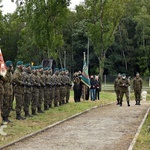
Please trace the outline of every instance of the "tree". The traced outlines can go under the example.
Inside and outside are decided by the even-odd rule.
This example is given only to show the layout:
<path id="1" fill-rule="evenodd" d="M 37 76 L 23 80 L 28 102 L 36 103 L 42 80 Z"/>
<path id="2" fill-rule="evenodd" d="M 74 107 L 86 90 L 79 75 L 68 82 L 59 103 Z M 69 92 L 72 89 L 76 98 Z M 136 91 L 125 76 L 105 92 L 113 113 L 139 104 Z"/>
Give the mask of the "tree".
<path id="1" fill-rule="evenodd" d="M 119 0 L 108 0 L 110 1 L 104 0 L 85 0 L 85 11 L 87 12 L 89 21 L 88 26 L 88 35 L 94 47 L 94 51 L 98 58 L 99 62 L 99 73 L 101 77 L 102 77 L 104 69 L 104 66 L 106 58 L 106 53 L 109 47 L 110 47 L 114 40 L 114 34 L 123 15 L 126 9 L 126 6 L 128 2 L 128 0 L 123 1 Z"/>

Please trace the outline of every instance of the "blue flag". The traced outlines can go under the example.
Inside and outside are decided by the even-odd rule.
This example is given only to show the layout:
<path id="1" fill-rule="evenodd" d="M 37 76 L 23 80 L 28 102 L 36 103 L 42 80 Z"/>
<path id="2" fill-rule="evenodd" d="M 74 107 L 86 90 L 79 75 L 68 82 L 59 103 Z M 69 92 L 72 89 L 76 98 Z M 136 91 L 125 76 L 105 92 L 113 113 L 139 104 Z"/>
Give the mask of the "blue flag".
<path id="1" fill-rule="evenodd" d="M 90 88 L 90 81 L 88 71 L 88 66 L 86 62 L 85 53 L 84 55 L 84 61 L 82 73 L 81 81 Z"/>

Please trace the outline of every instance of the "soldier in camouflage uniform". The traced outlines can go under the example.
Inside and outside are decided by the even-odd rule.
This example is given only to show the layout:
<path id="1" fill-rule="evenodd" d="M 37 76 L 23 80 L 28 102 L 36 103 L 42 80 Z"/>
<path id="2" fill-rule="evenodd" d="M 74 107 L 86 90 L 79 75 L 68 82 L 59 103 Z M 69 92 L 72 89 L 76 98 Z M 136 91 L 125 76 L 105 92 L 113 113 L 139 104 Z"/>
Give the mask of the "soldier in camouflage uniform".
<path id="1" fill-rule="evenodd" d="M 2 115 L 3 103 L 4 93 L 4 89 L 3 85 L 4 81 L 5 81 L 3 76 L 1 74 L 0 76 L 0 124 L 2 121 Z"/>
<path id="2" fill-rule="evenodd" d="M 52 69 L 50 69 L 49 72 L 49 81 L 50 85 L 49 90 L 49 97 L 48 104 L 49 108 L 52 108 L 52 106 L 54 95 L 53 96 L 54 88 L 54 79 L 52 71 Z"/>
<path id="3" fill-rule="evenodd" d="M 61 86 L 59 74 L 59 69 L 57 68 L 55 68 L 55 72 L 53 76 L 54 77 L 55 85 L 54 99 L 54 107 L 58 107 L 59 106 L 60 98 L 60 86 Z"/>
<path id="4" fill-rule="evenodd" d="M 23 70 L 25 70 L 23 74 L 24 78 L 25 85 L 24 88 L 24 107 L 25 117 L 32 117 L 32 114 L 31 116 L 29 112 L 29 108 L 32 98 L 32 89 L 31 85 L 32 87 L 31 82 L 31 70 L 30 63 L 26 64 L 25 65 L 25 69 Z"/>
<path id="5" fill-rule="evenodd" d="M 67 69 L 65 73 L 66 83 L 66 103 L 68 103 L 70 98 L 70 92 L 72 84 L 71 80 L 69 76 L 69 71 Z"/>
<path id="6" fill-rule="evenodd" d="M 50 68 L 46 67 L 44 69 L 45 78 L 45 82 L 44 95 L 44 110 L 48 110 L 49 108 L 48 103 L 49 99 L 50 95 L 49 97 L 50 93 L 50 89 L 49 91 L 50 87 L 49 74 L 49 70 L 48 69 Z"/>
<path id="7" fill-rule="evenodd" d="M 33 66 L 32 69 L 32 78 L 31 76 L 32 80 L 32 99 L 31 103 L 32 115 L 37 115 L 36 110 L 39 99 L 39 96 L 40 92 L 39 94 L 40 90 L 39 89 L 41 85 L 40 83 L 40 79 L 38 75 L 38 66 Z"/>
<path id="8" fill-rule="evenodd" d="M 114 82 L 114 89 L 116 94 L 117 100 L 117 105 L 121 104 L 120 103 L 120 90 L 119 81 L 121 78 L 121 74 L 119 72 L 118 75 Z"/>
<path id="9" fill-rule="evenodd" d="M 123 98 L 123 97 L 125 93 L 127 104 L 127 106 L 130 106 L 129 101 L 129 91 L 128 87 L 130 86 L 129 80 L 127 79 L 125 74 L 122 74 L 122 78 L 119 80 L 120 92 L 120 106 L 122 106 Z"/>
<path id="10" fill-rule="evenodd" d="M 133 80 L 133 87 L 135 98 L 136 104 L 134 105 L 140 105 L 141 95 L 143 81 L 139 74 L 140 73 L 136 73 L 136 76 Z"/>
<path id="11" fill-rule="evenodd" d="M 42 65 L 38 66 L 39 69 L 38 70 L 38 75 L 40 79 L 40 83 L 41 85 L 39 89 L 40 94 L 39 95 L 39 100 L 37 104 L 38 113 L 44 113 L 44 111 L 42 111 L 41 107 L 42 109 L 42 105 L 44 101 L 44 95 L 45 81 L 45 74 L 43 73 L 43 69 Z"/>
<path id="12" fill-rule="evenodd" d="M 24 98 L 24 85 L 22 72 L 23 70 L 23 63 L 22 61 L 18 61 L 17 64 L 16 69 L 13 75 L 13 81 L 15 85 L 14 88 L 14 93 L 16 100 L 16 119 L 19 120 L 24 120 L 25 118 L 21 116 L 21 111 L 23 106 Z"/>
<path id="13" fill-rule="evenodd" d="M 8 123 L 11 122 L 8 118 L 10 113 L 11 107 L 11 99 L 12 83 L 12 73 L 11 71 L 13 67 L 12 62 L 13 61 L 8 61 L 10 60 L 6 61 L 6 67 L 7 71 L 5 77 L 5 81 L 3 85 L 4 87 L 4 95 L 3 104 L 3 108 L 2 113 L 3 121 L 8 122 Z"/>
<path id="14" fill-rule="evenodd" d="M 64 73 L 64 69 L 61 69 L 60 72 L 59 76 L 61 84 L 60 89 L 60 98 L 59 105 L 65 104 L 65 99 L 64 101 L 65 97 L 65 89 L 66 83 Z"/>

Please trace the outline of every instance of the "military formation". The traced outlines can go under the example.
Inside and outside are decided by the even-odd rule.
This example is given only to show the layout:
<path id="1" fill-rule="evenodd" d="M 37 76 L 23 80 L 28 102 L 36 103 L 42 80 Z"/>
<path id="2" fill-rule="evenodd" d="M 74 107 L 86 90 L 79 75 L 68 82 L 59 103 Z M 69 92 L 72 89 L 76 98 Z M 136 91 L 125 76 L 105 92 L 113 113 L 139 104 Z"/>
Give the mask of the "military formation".
<path id="1" fill-rule="evenodd" d="M 128 78 L 127 79 L 126 74 L 123 73 L 121 76 L 120 72 L 114 82 L 114 89 L 116 94 L 117 104 L 118 105 L 122 106 L 123 100 L 123 96 L 125 95 L 126 97 L 127 105 L 129 108 L 130 104 L 129 99 L 130 90 L 129 86 L 130 88 L 130 78 Z M 143 83 L 143 81 L 139 74 L 140 73 L 136 73 L 136 75 L 133 80 L 133 87 L 135 98 L 135 105 L 140 105 L 141 95 Z"/>
<path id="2" fill-rule="evenodd" d="M 2 120 L 5 122 L 11 122 L 8 118 L 13 105 L 13 99 L 15 99 L 16 105 L 15 103 L 16 119 L 19 120 L 23 120 L 27 117 L 33 117 L 33 116 L 38 114 L 39 113 L 44 113 L 44 111 L 48 110 L 53 107 L 58 107 L 69 102 L 70 92 L 70 91 L 72 84 L 71 80 L 69 76 L 69 71 L 64 68 L 61 69 L 55 68 L 53 72 L 52 68 L 46 67 L 44 69 L 42 65 L 36 66 L 31 66 L 31 63 L 23 64 L 23 61 L 19 61 L 17 62 L 15 70 L 14 71 L 12 61 L 6 61 L 6 67 L 7 71 L 5 76 L 0 76 L 0 104 Z"/>

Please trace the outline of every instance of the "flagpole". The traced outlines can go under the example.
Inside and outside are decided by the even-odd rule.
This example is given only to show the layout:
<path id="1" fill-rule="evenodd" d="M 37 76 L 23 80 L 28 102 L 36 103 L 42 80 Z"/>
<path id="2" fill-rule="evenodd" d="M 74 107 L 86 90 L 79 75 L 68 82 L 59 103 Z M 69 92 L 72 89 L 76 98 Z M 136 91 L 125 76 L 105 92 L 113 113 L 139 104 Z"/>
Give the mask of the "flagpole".
<path id="1" fill-rule="evenodd" d="M 83 102 L 85 99 L 85 84 L 83 84 L 84 89 L 82 90 L 84 90 L 83 97 Z M 85 52 L 83 52 L 84 58 L 83 63 L 84 65 L 84 60 L 86 59 Z"/>

